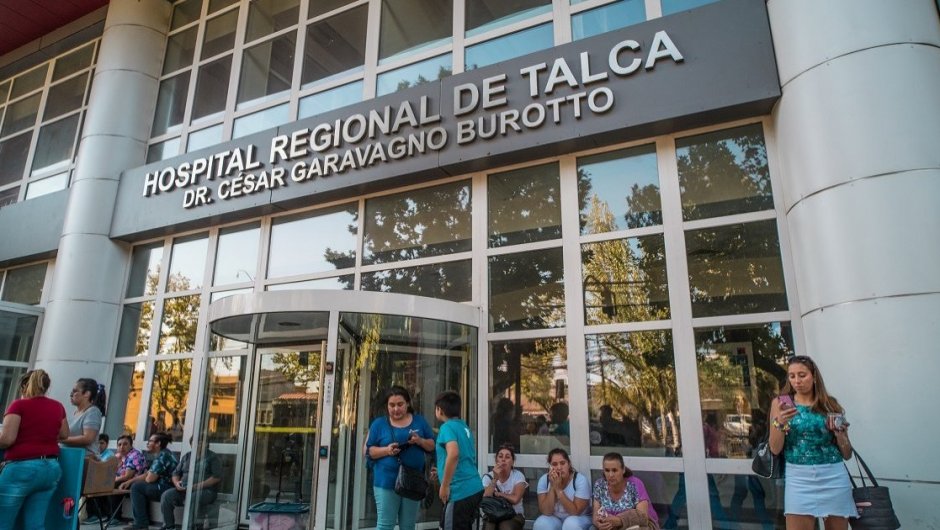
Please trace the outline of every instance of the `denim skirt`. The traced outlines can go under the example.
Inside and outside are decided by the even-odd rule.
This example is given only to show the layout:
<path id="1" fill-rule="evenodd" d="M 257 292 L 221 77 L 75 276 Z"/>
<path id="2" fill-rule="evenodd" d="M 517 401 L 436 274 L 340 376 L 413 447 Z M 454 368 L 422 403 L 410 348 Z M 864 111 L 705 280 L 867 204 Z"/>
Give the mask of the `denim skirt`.
<path id="1" fill-rule="evenodd" d="M 814 465 L 800 465 L 787 463 L 785 469 L 785 488 L 784 511 L 785 515 L 810 515 L 816 517 L 836 516 L 841 517 L 856 517 L 857 513 L 852 494 L 852 487 L 846 467 L 841 463 Z"/>

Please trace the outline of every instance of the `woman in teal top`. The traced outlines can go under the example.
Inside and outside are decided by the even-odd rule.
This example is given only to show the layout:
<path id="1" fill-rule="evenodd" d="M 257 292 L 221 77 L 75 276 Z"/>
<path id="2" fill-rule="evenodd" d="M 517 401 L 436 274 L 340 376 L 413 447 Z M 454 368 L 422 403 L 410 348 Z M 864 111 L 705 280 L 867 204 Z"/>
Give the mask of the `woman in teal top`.
<path id="1" fill-rule="evenodd" d="M 811 530 L 816 528 L 816 518 L 824 518 L 826 530 L 844 530 L 848 528 L 848 518 L 857 515 L 847 471 L 842 461 L 852 456 L 852 447 L 847 434 L 848 423 L 844 421 L 843 409 L 836 399 L 828 394 L 820 372 L 812 359 L 803 355 L 789 358 L 787 380 L 780 396 L 771 405 L 772 426 L 769 443 L 772 452 L 779 455 L 782 450 L 786 462 L 785 501 L 786 529 L 791 530 Z"/>

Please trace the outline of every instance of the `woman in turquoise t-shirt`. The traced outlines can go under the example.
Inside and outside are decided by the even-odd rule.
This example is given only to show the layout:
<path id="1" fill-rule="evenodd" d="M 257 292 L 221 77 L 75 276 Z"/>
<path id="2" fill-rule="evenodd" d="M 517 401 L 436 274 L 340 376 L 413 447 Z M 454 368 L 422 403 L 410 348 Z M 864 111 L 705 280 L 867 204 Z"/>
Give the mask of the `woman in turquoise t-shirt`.
<path id="1" fill-rule="evenodd" d="M 394 489 L 400 463 L 423 472 L 425 461 L 425 454 L 434 450 L 434 434 L 426 420 L 412 410 L 410 393 L 402 386 L 392 386 L 386 394 L 387 415 L 383 415 L 375 419 L 370 426 L 366 443 L 369 464 L 373 467 L 373 490 L 376 502 L 378 530 L 392 530 L 397 523 L 400 530 L 414 530 L 419 502 L 399 496 Z"/>
<path id="2" fill-rule="evenodd" d="M 784 512 L 786 516 L 788 530 L 811 530 L 815 528 L 817 518 L 824 517 L 826 530 L 843 530 L 848 528 L 848 517 L 857 516 L 851 485 L 843 460 L 852 457 L 852 447 L 847 434 L 848 423 L 844 421 L 843 409 L 836 399 L 827 393 L 822 376 L 813 360 L 805 356 L 794 356 L 788 362 L 788 379 L 780 396 L 771 405 L 772 426 L 769 444 L 774 455 L 783 452 L 786 465 Z"/>

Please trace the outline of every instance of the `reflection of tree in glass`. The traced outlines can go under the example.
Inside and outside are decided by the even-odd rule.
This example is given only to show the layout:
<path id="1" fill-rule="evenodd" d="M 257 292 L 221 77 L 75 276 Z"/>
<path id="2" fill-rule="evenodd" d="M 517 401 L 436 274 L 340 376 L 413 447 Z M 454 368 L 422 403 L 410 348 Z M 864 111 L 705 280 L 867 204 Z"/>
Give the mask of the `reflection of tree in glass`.
<path id="1" fill-rule="evenodd" d="M 662 236 L 655 235 L 626 240 L 613 240 L 583 245 L 582 261 L 585 295 L 586 320 L 588 324 L 606 324 L 616 322 L 631 322 L 668 319 L 670 314 L 668 303 L 668 283 L 666 275 L 664 240 Z M 591 197 L 591 205 L 587 219 L 588 226 L 593 233 L 612 231 L 615 227 L 614 218 L 607 205 L 595 195 Z M 630 245 L 635 242 L 638 252 Z"/>
<path id="2" fill-rule="evenodd" d="M 158 423 L 163 422 L 162 427 L 170 430 L 174 439 L 178 441 L 182 438 L 182 430 L 184 419 L 192 369 L 192 359 L 179 359 L 177 360 L 160 361 L 155 364 L 154 380 L 151 398 L 151 415 L 157 419 Z M 169 422 L 165 417 L 169 415 Z"/>
<path id="3" fill-rule="evenodd" d="M 437 298 L 459 302 L 469 301 L 472 297 L 470 281 L 472 276 L 470 259 L 459 261 L 405 268 L 399 268 L 363 274 L 361 278 L 361 290 L 366 291 L 402 293 Z"/>
<path id="4" fill-rule="evenodd" d="M 495 332 L 518 329 L 531 329 L 563 326 L 565 321 L 564 313 L 563 262 L 561 249 L 548 249 L 490 257 L 490 314 Z"/>
<path id="5" fill-rule="evenodd" d="M 754 125 L 702 135 L 677 141 L 677 159 L 684 220 L 690 220 L 769 209 L 773 208 L 771 188 L 765 143 L 761 124 Z"/>
<path id="6" fill-rule="evenodd" d="M 492 376 L 491 387 L 494 400 L 510 391 L 510 399 L 516 404 L 517 410 L 522 407 L 523 402 L 537 403 L 546 413 L 560 397 L 555 395 L 555 386 L 554 375 L 556 370 L 567 371 L 567 357 L 564 339 L 539 339 L 531 341 L 516 341 L 494 344 L 492 358 Z M 500 368 L 505 362 L 505 369 Z"/>
<path id="7" fill-rule="evenodd" d="M 554 163 L 490 175 L 488 181 L 488 196 L 489 206 L 488 217 L 490 246 L 495 247 L 561 238 L 561 224 L 558 165 Z"/>
<path id="8" fill-rule="evenodd" d="M 366 226 L 363 245 L 363 262 L 367 264 L 391 262 L 450 254 L 470 250 L 471 224 L 470 206 L 471 192 L 469 182 L 455 183 L 369 200 L 366 205 Z"/>
<path id="9" fill-rule="evenodd" d="M 401 80 L 396 87 L 395 92 L 407 89 L 408 88 L 421 85 L 432 81 L 428 79 L 422 74 L 419 74 L 417 78 L 413 81 L 407 80 Z M 440 65 L 436 79 L 442 79 L 452 75 L 452 69 Z"/>
<path id="10" fill-rule="evenodd" d="M 318 391 L 315 384 L 319 381 L 321 360 L 321 352 L 317 350 L 298 352 L 278 352 L 271 356 L 277 370 L 283 375 L 284 379 L 305 392 L 310 393 Z"/>

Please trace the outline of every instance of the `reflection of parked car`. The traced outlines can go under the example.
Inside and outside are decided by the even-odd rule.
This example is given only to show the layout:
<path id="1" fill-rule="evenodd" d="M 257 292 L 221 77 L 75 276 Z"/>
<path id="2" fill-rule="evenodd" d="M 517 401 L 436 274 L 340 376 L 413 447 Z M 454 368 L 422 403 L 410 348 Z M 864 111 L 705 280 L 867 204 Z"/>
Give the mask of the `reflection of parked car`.
<path id="1" fill-rule="evenodd" d="M 747 437 L 751 424 L 751 414 L 730 414 L 727 415 L 723 425 L 726 431 L 733 436 Z"/>

